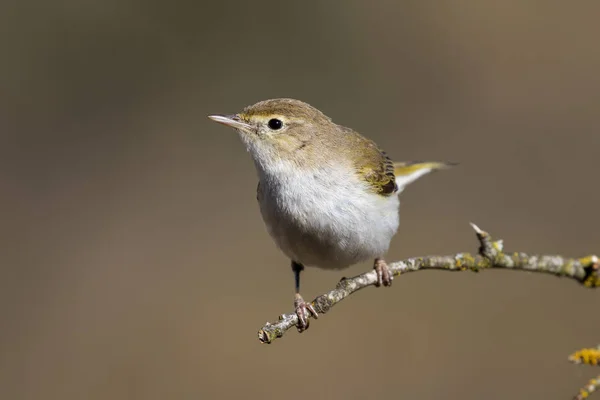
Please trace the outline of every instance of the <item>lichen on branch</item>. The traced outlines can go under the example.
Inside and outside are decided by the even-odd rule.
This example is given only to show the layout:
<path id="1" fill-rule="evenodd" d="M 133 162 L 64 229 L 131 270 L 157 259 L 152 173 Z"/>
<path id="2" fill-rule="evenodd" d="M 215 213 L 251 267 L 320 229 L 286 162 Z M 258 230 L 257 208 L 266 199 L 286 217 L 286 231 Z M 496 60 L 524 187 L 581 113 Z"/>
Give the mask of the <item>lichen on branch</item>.
<path id="1" fill-rule="evenodd" d="M 530 255 L 520 252 L 504 252 L 502 239 L 494 241 L 490 235 L 472 223 L 480 245 L 478 254 L 462 253 L 444 256 L 429 256 L 406 259 L 388 264 L 394 276 L 422 270 L 471 271 L 477 272 L 487 269 L 509 269 L 550 274 L 561 277 L 569 278 L 576 281 L 586 288 L 600 288 L 600 260 L 595 254 L 581 258 L 567 258 L 556 255 Z M 377 281 L 376 271 L 371 271 L 351 278 L 343 278 L 334 289 L 317 297 L 311 302 L 319 315 L 327 313 L 334 306 L 353 293 L 368 286 L 374 286 Z M 298 320 L 295 313 L 281 315 L 278 322 L 271 323 L 267 322 L 258 333 L 258 337 L 261 343 L 271 343 L 284 335 L 286 331 L 295 326 Z"/>
<path id="2" fill-rule="evenodd" d="M 584 364 L 596 366 L 600 366 L 600 345 L 595 348 L 585 348 L 574 353 L 569 356 L 570 361 L 576 364 Z M 594 392 L 600 388 L 600 375 L 591 379 L 585 386 L 580 389 L 578 394 L 573 397 L 574 400 L 582 400 L 588 398 L 590 394 Z"/>

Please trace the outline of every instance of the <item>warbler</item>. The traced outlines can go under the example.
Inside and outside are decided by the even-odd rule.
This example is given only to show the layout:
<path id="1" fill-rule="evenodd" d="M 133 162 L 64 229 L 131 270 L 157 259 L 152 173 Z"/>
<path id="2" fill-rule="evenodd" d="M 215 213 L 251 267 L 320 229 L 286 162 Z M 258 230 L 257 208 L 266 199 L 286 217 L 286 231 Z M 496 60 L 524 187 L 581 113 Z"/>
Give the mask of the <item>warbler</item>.
<path id="1" fill-rule="evenodd" d="M 257 198 L 262 216 L 270 235 L 276 244 L 290 260 L 295 279 L 295 294 L 294 307 L 298 318 L 297 329 L 301 332 L 309 327 L 309 317 L 318 318 L 317 310 L 300 295 L 300 274 L 306 265 L 328 269 L 341 269 L 372 258 L 377 275 L 377 286 L 390 286 L 393 278 L 384 257 L 399 226 L 399 195 L 407 185 L 429 172 L 449 167 L 453 163 L 441 162 L 394 162 L 371 140 L 351 129 L 337 124 L 317 109 L 299 100 L 281 98 L 262 101 L 247 107 L 241 113 L 229 115 L 209 115 L 210 119 L 235 129 L 252 157 L 258 176 Z"/>

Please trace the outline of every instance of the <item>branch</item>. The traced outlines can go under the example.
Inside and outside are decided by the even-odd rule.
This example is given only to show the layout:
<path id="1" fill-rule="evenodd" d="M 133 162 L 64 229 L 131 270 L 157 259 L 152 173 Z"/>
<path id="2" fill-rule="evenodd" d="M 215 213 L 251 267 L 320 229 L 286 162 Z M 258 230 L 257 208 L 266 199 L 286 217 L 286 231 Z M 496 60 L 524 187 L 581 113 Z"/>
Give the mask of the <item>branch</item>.
<path id="1" fill-rule="evenodd" d="M 475 231 L 480 244 L 478 255 L 463 253 L 446 256 L 430 256 L 413 258 L 388 264 L 394 276 L 421 270 L 468 271 L 476 272 L 486 269 L 506 269 L 545 273 L 573 279 L 585 287 L 592 288 L 600 287 L 600 259 L 594 255 L 576 259 L 563 257 L 555 255 L 528 255 L 524 253 L 508 253 L 503 251 L 503 244 L 501 240 L 493 241 L 489 234 L 475 225 L 471 224 Z M 353 293 L 368 286 L 375 285 L 377 278 L 374 270 L 351 278 L 344 278 L 337 284 L 335 289 L 315 298 L 311 303 L 319 314 L 325 314 L 334 306 Z M 261 343 L 271 343 L 276 339 L 282 337 L 286 331 L 296 325 L 298 320 L 295 313 L 281 315 L 278 322 L 266 324 L 258 333 L 258 337 Z"/>
<path id="2" fill-rule="evenodd" d="M 574 353 L 569 356 L 570 361 L 576 364 L 584 364 L 600 366 L 600 345 L 596 348 L 585 348 Z M 588 381 L 588 384 L 581 388 L 578 394 L 572 398 L 574 400 L 582 400 L 588 398 L 590 394 L 600 388 L 600 375 Z"/>
<path id="3" fill-rule="evenodd" d="M 597 390 L 600 386 L 600 375 L 596 377 L 591 379 L 588 383 L 588 384 L 581 388 L 579 393 L 573 397 L 573 400 L 582 400 L 588 398 L 590 394 Z"/>

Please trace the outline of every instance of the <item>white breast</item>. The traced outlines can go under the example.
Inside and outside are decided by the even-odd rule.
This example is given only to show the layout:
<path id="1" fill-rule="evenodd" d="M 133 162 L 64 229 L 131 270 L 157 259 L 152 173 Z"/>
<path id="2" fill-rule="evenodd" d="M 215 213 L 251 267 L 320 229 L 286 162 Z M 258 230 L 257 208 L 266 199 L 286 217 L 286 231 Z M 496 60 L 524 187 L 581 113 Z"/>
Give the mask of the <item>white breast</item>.
<path id="1" fill-rule="evenodd" d="M 315 266 L 323 268 L 343 268 L 365 260 L 383 256 L 387 251 L 391 240 L 399 227 L 399 200 L 397 194 L 386 197 L 378 195 L 368 190 L 367 186 L 348 170 L 328 165 L 312 171 L 301 170 L 287 161 L 280 161 L 269 166 L 268 171 L 259 169 L 260 184 L 258 196 L 261 212 L 270 234 L 278 246 L 290 259 L 308 266 Z"/>

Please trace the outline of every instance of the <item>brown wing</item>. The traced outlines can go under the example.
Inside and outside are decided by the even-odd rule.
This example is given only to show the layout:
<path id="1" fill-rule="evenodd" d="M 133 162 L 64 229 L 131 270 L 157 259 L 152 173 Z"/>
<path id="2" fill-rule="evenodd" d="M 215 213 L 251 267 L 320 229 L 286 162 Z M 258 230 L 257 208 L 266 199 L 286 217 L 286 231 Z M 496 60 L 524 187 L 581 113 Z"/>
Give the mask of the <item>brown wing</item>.
<path id="1" fill-rule="evenodd" d="M 388 196 L 394 193 L 398 190 L 395 179 L 394 170 L 394 165 L 390 158 L 386 154 L 386 153 L 378 149 L 379 154 L 373 156 L 369 162 L 365 163 L 359 171 L 363 174 L 364 178 L 371 186 L 375 192 L 381 195 Z"/>
<path id="2" fill-rule="evenodd" d="M 348 128 L 343 128 L 345 134 L 351 137 L 349 142 L 353 143 L 348 150 L 349 156 L 354 160 L 354 164 L 358 174 L 367 182 L 375 193 L 385 196 L 389 196 L 398 190 L 395 179 L 394 168 L 394 164 L 390 158 L 372 141 L 362 136 L 356 132 Z"/>

